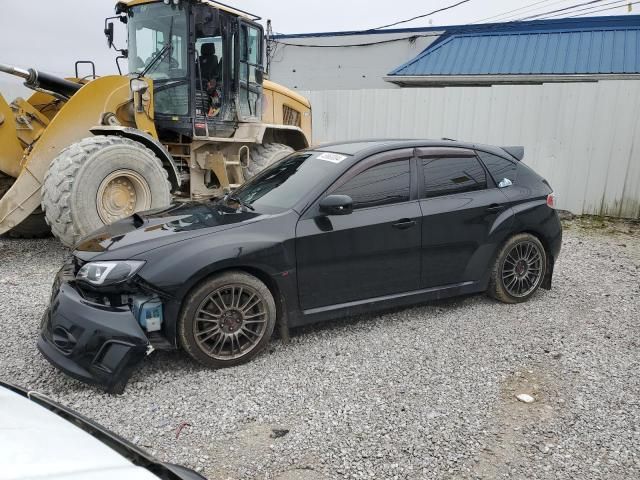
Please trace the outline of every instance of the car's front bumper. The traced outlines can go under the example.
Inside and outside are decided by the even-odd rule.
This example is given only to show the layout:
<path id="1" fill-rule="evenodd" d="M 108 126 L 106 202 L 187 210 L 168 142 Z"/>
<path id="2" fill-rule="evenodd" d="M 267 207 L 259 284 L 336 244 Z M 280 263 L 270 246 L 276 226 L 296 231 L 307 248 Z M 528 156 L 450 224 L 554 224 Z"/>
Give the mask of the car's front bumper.
<path id="1" fill-rule="evenodd" d="M 135 319 L 128 307 L 111 307 L 94 303 L 84 298 L 81 291 L 76 286 L 72 275 L 66 267 L 58 273 L 55 281 L 50 304 L 42 320 L 38 349 L 50 363 L 70 376 L 84 382 L 97 385 L 112 393 L 121 393 L 135 367 L 139 364 L 150 350 L 150 343 L 144 332 Z"/>

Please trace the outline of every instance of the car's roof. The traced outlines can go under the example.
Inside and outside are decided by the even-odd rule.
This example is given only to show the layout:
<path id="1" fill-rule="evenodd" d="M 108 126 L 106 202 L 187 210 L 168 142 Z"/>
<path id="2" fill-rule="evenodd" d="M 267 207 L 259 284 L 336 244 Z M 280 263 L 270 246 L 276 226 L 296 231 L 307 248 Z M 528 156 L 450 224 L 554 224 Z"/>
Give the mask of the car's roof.
<path id="1" fill-rule="evenodd" d="M 136 466 L 118 453 L 89 434 L 61 417 L 23 396 L 0 385 L 0 463 L 2 467 L 2 478 L 14 480 L 41 478 L 60 480 L 83 479 L 99 480 L 117 477 L 121 480 L 149 480 L 158 478 L 145 469 Z"/>
<path id="2" fill-rule="evenodd" d="M 500 147 L 488 145 L 471 143 L 448 139 L 391 139 L 370 139 L 342 142 L 325 143 L 312 148 L 309 150 L 331 152 L 362 157 L 391 150 L 406 148 L 433 147 L 454 147 L 480 150 L 499 155 L 512 157 Z"/>

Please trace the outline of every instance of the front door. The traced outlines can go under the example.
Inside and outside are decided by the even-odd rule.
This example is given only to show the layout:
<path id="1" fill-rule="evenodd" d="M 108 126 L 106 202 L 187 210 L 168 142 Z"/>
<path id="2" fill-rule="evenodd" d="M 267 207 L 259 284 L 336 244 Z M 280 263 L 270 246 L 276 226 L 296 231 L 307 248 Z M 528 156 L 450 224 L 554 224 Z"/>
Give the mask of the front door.
<path id="1" fill-rule="evenodd" d="M 301 308 L 306 310 L 364 300 L 418 289 L 420 277 L 421 216 L 419 202 L 415 197 L 416 188 L 412 188 L 412 149 L 379 155 L 363 161 L 351 169 L 327 194 L 349 195 L 354 201 L 354 212 L 347 215 L 323 216 L 313 209 L 299 221 L 297 228 L 296 249 L 298 282 Z"/>
<path id="2" fill-rule="evenodd" d="M 422 288 L 450 285 L 477 280 L 484 275 L 507 225 L 498 221 L 501 215 L 511 216 L 505 207 L 506 197 L 495 185 L 472 150 L 453 148 L 427 148 L 418 150 L 419 187 L 421 192 L 420 204 L 423 216 L 422 233 Z"/>
<path id="3" fill-rule="evenodd" d="M 262 41 L 263 37 L 263 33 L 261 29 L 258 25 L 241 22 L 240 27 L 240 43 L 239 52 L 240 56 L 239 67 L 239 94 L 237 100 L 237 108 L 239 115 L 240 121 L 260 121 L 262 114 L 261 109 L 262 105 L 263 63 Z"/>

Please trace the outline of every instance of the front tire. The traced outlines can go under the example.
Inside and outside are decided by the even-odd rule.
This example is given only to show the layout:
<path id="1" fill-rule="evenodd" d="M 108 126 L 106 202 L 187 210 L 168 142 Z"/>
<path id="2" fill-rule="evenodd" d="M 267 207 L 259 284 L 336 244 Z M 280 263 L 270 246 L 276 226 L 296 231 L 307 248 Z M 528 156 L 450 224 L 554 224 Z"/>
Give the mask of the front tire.
<path id="1" fill-rule="evenodd" d="M 544 247 L 538 238 L 530 234 L 525 233 L 512 236 L 502 247 L 495 261 L 491 275 L 488 294 L 502 302 L 511 304 L 525 302 L 534 295 L 542 283 L 546 273 L 547 263 L 547 257 Z"/>
<path id="2" fill-rule="evenodd" d="M 269 343 L 276 323 L 277 315 L 274 298 L 266 285 L 256 278 L 244 272 L 232 271 L 214 277 L 206 281 L 196 288 L 185 300 L 178 324 L 178 333 L 181 346 L 193 359 L 210 368 L 226 368 L 246 363 L 260 353 Z"/>
<path id="3" fill-rule="evenodd" d="M 97 136 L 86 138 L 62 151 L 52 162 L 43 182 L 42 205 L 46 220 L 55 236 L 65 245 L 72 246 L 82 237 L 99 228 L 140 211 L 165 207 L 171 203 L 170 185 L 167 174 L 160 161 L 151 150 L 132 140 L 113 136 Z"/>

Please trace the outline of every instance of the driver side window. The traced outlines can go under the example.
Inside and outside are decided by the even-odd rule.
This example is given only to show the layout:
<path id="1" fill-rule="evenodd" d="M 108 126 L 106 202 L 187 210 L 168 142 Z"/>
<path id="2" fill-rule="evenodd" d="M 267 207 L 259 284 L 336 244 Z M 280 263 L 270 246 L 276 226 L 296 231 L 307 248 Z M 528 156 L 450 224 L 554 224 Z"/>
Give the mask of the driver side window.
<path id="1" fill-rule="evenodd" d="M 405 202 L 410 200 L 410 159 L 404 159 L 384 163 L 374 166 L 358 174 L 332 193 L 338 195 L 347 195 L 352 198 L 354 209 L 359 209 Z"/>

